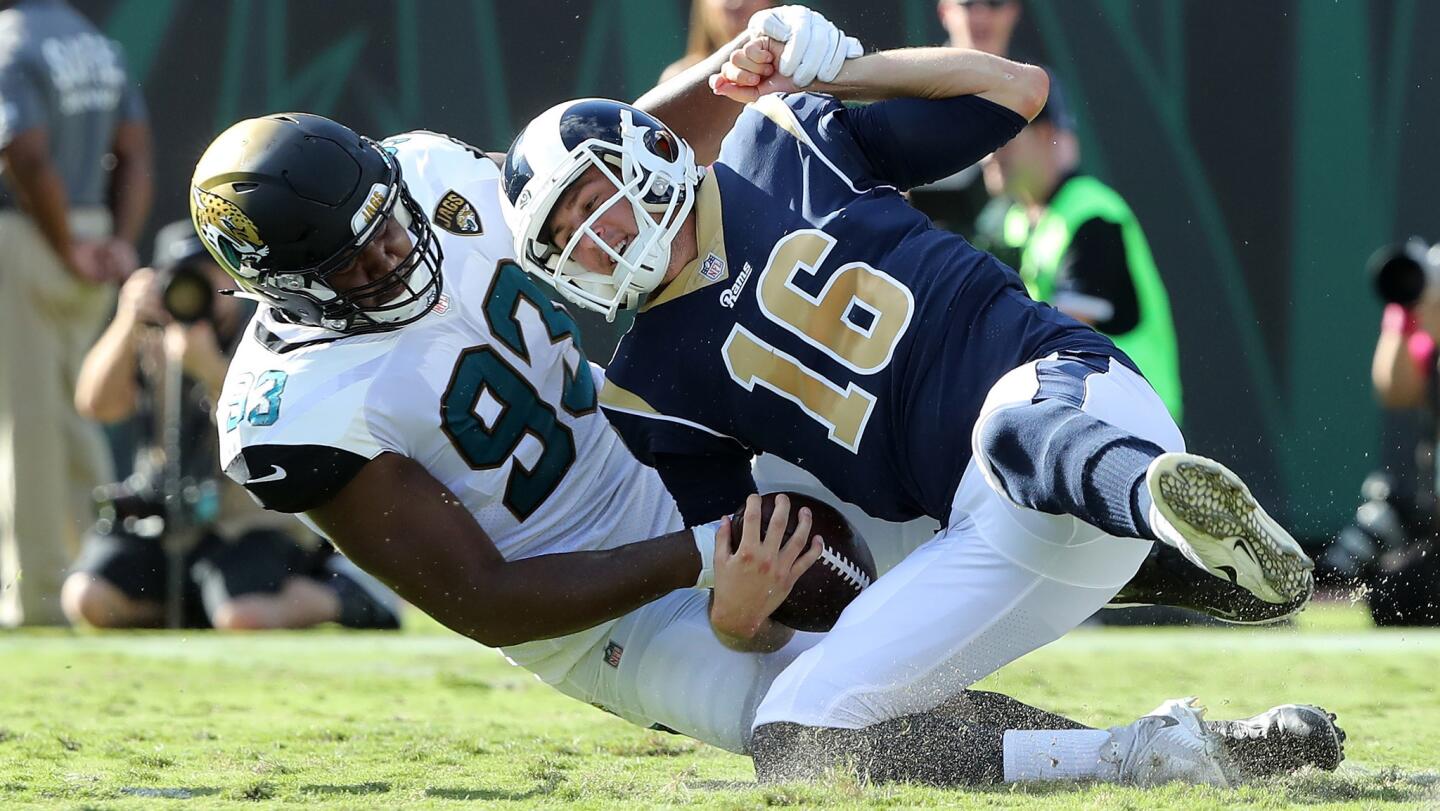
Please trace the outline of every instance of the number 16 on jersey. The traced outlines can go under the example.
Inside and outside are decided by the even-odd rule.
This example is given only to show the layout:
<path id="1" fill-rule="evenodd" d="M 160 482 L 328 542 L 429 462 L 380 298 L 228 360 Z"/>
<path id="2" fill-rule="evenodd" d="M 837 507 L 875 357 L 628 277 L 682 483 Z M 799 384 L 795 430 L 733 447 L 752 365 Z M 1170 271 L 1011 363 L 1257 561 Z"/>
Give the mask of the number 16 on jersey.
<path id="1" fill-rule="evenodd" d="M 817 294 L 811 294 L 794 283 L 801 273 L 814 276 L 837 242 L 820 230 L 808 229 L 789 234 L 777 243 L 757 283 L 756 294 L 761 314 L 857 375 L 871 375 L 886 369 L 910 324 L 915 304 L 910 290 L 886 273 L 859 261 L 837 268 Z M 721 349 L 731 378 L 749 392 L 759 385 L 798 405 L 808 416 L 826 428 L 829 440 L 857 453 L 877 396 L 851 380 L 842 387 L 737 323 Z"/>

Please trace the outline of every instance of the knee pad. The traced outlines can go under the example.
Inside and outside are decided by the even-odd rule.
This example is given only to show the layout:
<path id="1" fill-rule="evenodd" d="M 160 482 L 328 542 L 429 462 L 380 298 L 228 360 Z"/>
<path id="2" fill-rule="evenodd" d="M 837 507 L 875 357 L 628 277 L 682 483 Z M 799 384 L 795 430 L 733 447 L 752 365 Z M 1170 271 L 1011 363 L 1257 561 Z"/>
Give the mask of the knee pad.
<path id="1" fill-rule="evenodd" d="M 1055 399 L 997 410 L 987 417 L 976 432 L 978 461 L 989 474 L 988 479 L 1010 500 L 1018 505 L 1051 513 L 1064 512 L 1054 508 L 1051 493 L 1059 482 L 1056 456 L 1063 453 L 1063 447 L 1077 433 L 1070 424 L 1077 420 L 1098 422 L 1070 404 Z"/>

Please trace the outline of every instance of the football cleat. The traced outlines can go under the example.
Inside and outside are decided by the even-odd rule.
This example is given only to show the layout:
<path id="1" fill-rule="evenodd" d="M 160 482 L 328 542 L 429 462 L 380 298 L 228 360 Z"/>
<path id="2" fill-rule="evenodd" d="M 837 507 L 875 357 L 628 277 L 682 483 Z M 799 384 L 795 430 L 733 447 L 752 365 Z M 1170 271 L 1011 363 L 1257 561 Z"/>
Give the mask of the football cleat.
<path id="1" fill-rule="evenodd" d="M 1196 706 L 1194 697 L 1170 700 L 1130 725 L 1111 729 L 1111 740 L 1102 759 L 1118 766 L 1118 782 L 1144 786 L 1152 786 L 1174 781 L 1227 787 L 1232 784 L 1222 759 L 1225 755 L 1220 736 L 1210 731 L 1203 722 L 1203 708 Z"/>
<path id="2" fill-rule="evenodd" d="M 1207 722 L 1207 730 L 1221 739 L 1230 766 L 1243 778 L 1250 779 L 1290 773 L 1307 766 L 1327 771 L 1334 771 L 1343 760 L 1346 734 L 1336 723 L 1335 715 L 1315 706 L 1290 704 L 1276 707 L 1247 719 Z"/>
<path id="3" fill-rule="evenodd" d="M 1148 517 L 1159 540 L 1177 548 L 1188 560 L 1210 573 L 1242 587 L 1267 603 L 1284 604 L 1305 598 L 1313 591 L 1312 562 L 1293 538 L 1260 507 L 1239 477 L 1219 462 L 1188 453 L 1164 453 L 1153 461 L 1146 472 L 1146 484 L 1153 503 Z"/>
<path id="4" fill-rule="evenodd" d="M 1106 609 L 1143 606 L 1164 606 L 1188 609 L 1227 623 L 1261 625 L 1282 622 L 1294 616 L 1308 604 L 1312 590 L 1286 603 L 1271 603 L 1260 599 L 1247 590 L 1229 581 L 1213 577 L 1195 577 L 1195 566 L 1181 554 L 1181 550 L 1164 543 L 1157 542 L 1135 576 L 1112 598 Z"/>

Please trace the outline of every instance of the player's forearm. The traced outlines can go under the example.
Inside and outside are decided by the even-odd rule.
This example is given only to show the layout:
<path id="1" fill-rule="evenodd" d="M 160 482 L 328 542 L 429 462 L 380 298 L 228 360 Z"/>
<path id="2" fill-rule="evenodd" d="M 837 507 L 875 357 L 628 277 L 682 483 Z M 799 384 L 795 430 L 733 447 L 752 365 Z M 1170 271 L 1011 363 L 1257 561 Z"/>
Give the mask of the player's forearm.
<path id="1" fill-rule="evenodd" d="M 67 196 L 63 181 L 50 158 L 45 132 L 39 130 L 31 130 L 16 137 L 0 154 L 4 158 L 5 169 L 29 215 L 53 251 L 68 268 L 71 244 L 71 239 L 67 216 L 68 210 Z"/>
<path id="2" fill-rule="evenodd" d="M 307 516 L 357 565 L 385 583 L 400 596 L 451 629 L 492 647 L 567 635 L 618 617 L 675 589 L 695 585 L 702 565 L 693 534 L 688 530 L 606 550 L 544 555 L 507 561 L 462 502 L 415 460 L 396 453 L 383 453 L 368 462 L 331 500 L 307 511 Z"/>
<path id="3" fill-rule="evenodd" d="M 656 116 L 688 142 L 694 151 L 697 164 L 709 164 L 717 158 L 720 144 L 742 110 L 743 106 L 711 92 L 708 83 L 709 76 L 719 71 L 734 50 L 749 38 L 748 33 L 743 33 L 714 54 L 647 92 L 634 102 L 636 106 Z"/>
<path id="4" fill-rule="evenodd" d="M 111 175 L 109 202 L 113 220 L 113 234 L 134 246 L 138 241 L 151 207 L 153 196 L 152 154 L 148 127 L 139 123 L 130 122 L 121 125 L 117 131 L 113 148 L 117 164 Z"/>
<path id="5" fill-rule="evenodd" d="M 562 636 L 584 630 L 624 615 L 672 591 L 695 585 L 701 562 L 689 529 L 658 538 L 601 551 L 587 551 L 539 556 L 506 562 L 484 587 L 484 606 L 473 613 L 471 627 L 464 633 L 489 646 L 503 646 Z"/>
<path id="6" fill-rule="evenodd" d="M 817 82 L 811 89 L 832 94 L 841 99 L 869 101 L 905 97 L 941 99 L 974 94 L 1010 109 L 1030 120 L 1042 109 L 1048 96 L 1049 81 L 1044 69 L 974 50 L 934 47 L 883 51 L 847 61 L 833 82 Z"/>

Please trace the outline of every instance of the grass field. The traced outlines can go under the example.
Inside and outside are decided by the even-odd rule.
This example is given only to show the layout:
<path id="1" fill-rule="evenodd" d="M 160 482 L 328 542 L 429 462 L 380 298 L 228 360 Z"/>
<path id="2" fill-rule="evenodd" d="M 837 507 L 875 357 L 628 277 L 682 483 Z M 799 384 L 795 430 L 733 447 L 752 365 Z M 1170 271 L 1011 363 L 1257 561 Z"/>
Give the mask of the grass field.
<path id="1" fill-rule="evenodd" d="M 1294 699 L 1320 703 L 1336 711 L 1350 734 L 1349 760 L 1336 775 L 1312 774 L 1226 791 L 1177 785 L 1150 791 L 1094 785 L 1004 788 L 967 792 L 835 782 L 820 786 L 756 787 L 748 761 L 678 737 L 643 731 L 551 691 L 495 654 L 419 619 L 402 635 L 328 631 L 223 637 L 210 633 L 89 634 L 14 632 L 0 636 L 0 807 L 192 808 L 282 803 L 343 808 L 560 806 L 626 808 L 674 804 L 729 808 L 773 806 L 922 806 L 1179 809 L 1231 806 L 1341 808 L 1440 807 L 1440 632 L 1370 631 L 1354 607 L 1312 608 L 1299 630 L 1082 630 L 995 675 L 981 685 L 1095 724 L 1124 723 L 1168 697 L 1198 693 L 1214 717 L 1242 716 Z"/>

